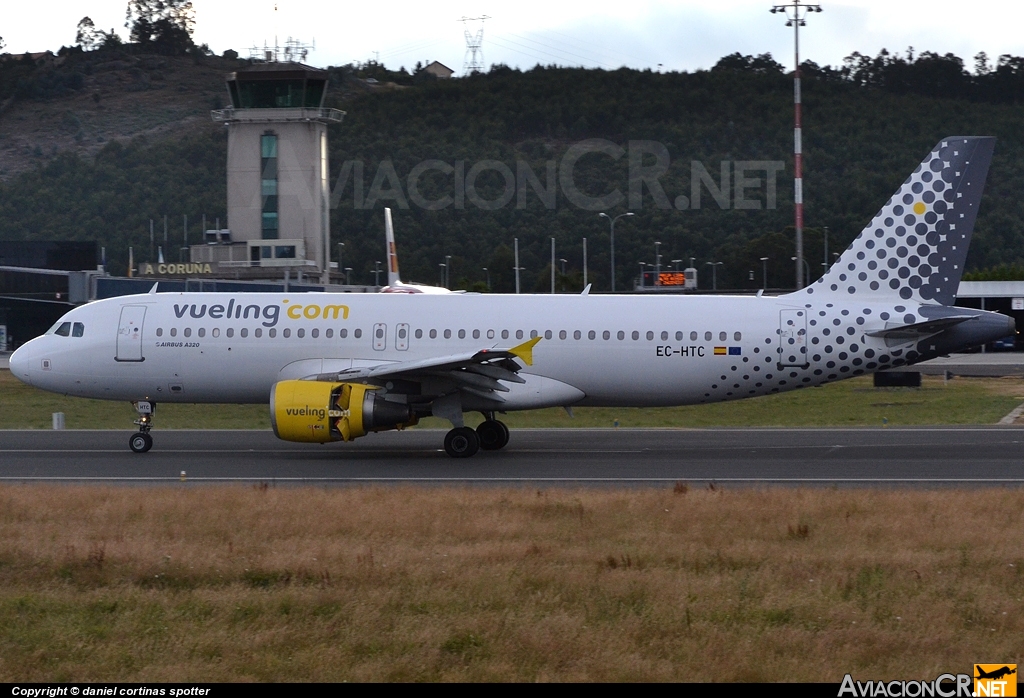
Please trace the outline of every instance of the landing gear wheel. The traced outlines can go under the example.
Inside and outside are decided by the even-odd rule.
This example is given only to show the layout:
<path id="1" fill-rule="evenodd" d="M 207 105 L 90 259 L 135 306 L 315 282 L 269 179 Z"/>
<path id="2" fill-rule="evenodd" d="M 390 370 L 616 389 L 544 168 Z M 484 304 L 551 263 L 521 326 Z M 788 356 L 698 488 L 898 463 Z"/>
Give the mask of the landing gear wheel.
<path id="1" fill-rule="evenodd" d="M 476 431 L 468 427 L 463 427 L 450 430 L 446 435 L 444 442 L 444 447 L 447 454 L 454 458 L 466 458 L 475 454 L 478 450 L 480 446 L 480 440 L 477 435 Z"/>
<path id="2" fill-rule="evenodd" d="M 489 419 L 480 424 L 477 428 L 476 433 L 479 439 L 481 449 L 486 450 L 498 450 L 504 447 L 509 442 L 509 431 L 506 425 L 500 421 Z"/>
<path id="3" fill-rule="evenodd" d="M 132 435 L 129 440 L 129 446 L 132 451 L 136 453 L 143 453 L 147 452 L 152 448 L 153 440 L 149 433 L 138 432 Z"/>

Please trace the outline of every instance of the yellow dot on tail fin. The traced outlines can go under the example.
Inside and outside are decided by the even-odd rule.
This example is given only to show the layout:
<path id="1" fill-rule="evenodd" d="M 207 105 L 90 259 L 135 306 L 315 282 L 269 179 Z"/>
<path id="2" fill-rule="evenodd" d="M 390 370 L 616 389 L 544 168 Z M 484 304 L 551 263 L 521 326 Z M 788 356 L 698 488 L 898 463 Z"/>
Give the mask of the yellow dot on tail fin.
<path id="1" fill-rule="evenodd" d="M 926 208 L 924 203 L 919 201 L 920 202 L 915 203 L 913 207 L 915 214 L 921 215 L 925 212 Z"/>

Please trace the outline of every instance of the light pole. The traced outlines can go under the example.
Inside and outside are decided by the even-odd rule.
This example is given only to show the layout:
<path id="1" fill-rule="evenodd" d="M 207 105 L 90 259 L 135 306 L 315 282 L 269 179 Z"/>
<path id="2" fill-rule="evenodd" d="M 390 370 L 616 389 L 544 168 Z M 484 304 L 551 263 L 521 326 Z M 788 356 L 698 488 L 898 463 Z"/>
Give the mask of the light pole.
<path id="1" fill-rule="evenodd" d="M 519 264 L 519 259 L 518 238 L 514 238 L 514 265 L 513 269 L 515 274 L 515 282 L 516 294 L 520 294 L 520 271 L 524 269 Z"/>
<path id="2" fill-rule="evenodd" d="M 374 270 L 375 278 L 375 286 L 379 288 L 380 287 L 379 280 L 380 269 L 381 261 L 375 261 L 375 272 Z"/>
<path id="3" fill-rule="evenodd" d="M 486 268 L 482 268 L 486 275 L 486 282 L 488 290 L 491 290 L 491 284 L 489 272 L 488 268 L 484 267 Z"/>
<path id="4" fill-rule="evenodd" d="M 661 242 L 657 241 L 655 243 L 656 255 L 655 260 L 655 284 L 656 286 L 660 285 L 661 257 L 660 250 Z"/>
<path id="5" fill-rule="evenodd" d="M 339 274 L 343 269 L 343 252 L 345 245 L 344 243 L 338 243 L 339 257 L 338 262 L 338 266 Z"/>
<path id="6" fill-rule="evenodd" d="M 645 286 L 644 272 L 647 265 L 647 262 L 639 262 L 640 270 L 640 288 L 644 288 Z"/>
<path id="7" fill-rule="evenodd" d="M 786 27 L 794 27 L 795 54 L 794 89 L 795 121 L 794 138 L 794 183 L 796 266 L 796 286 L 799 290 L 804 287 L 803 270 L 803 202 L 802 179 L 802 137 L 800 63 L 799 58 L 799 28 L 806 25 L 805 18 L 807 14 L 822 11 L 820 5 L 803 3 L 797 0 L 790 3 L 772 6 L 770 13 L 782 12 L 787 18 Z"/>
<path id="8" fill-rule="evenodd" d="M 445 287 L 450 289 L 450 261 L 452 257 L 451 255 L 445 255 Z"/>
<path id="9" fill-rule="evenodd" d="M 551 294 L 555 294 L 555 283 L 556 267 L 555 262 L 556 258 L 555 239 L 553 236 L 551 239 L 551 259 L 550 266 L 551 272 L 550 276 L 551 286 Z"/>
<path id="10" fill-rule="evenodd" d="M 806 259 L 803 259 L 799 261 L 802 262 L 802 266 L 804 271 L 806 271 L 806 277 L 809 283 L 810 277 L 810 270 L 809 265 Z M 795 256 L 790 259 L 796 261 L 799 259 Z"/>
<path id="11" fill-rule="evenodd" d="M 566 268 L 565 266 L 567 262 L 567 260 L 563 258 L 559 258 L 558 262 L 559 261 L 561 265 L 561 273 L 564 277 L 566 273 Z"/>
<path id="12" fill-rule="evenodd" d="M 717 290 L 717 266 L 723 265 L 723 262 L 720 261 L 716 262 L 706 262 L 705 265 L 712 266 L 713 278 L 713 290 Z"/>
<path id="13" fill-rule="evenodd" d="M 439 263 L 440 275 L 440 285 L 445 288 L 445 281 L 446 263 Z"/>
<path id="14" fill-rule="evenodd" d="M 680 259 L 673 259 L 671 261 L 675 268 L 675 271 L 678 272 L 679 270 L 679 264 L 684 260 Z"/>
<path id="15" fill-rule="evenodd" d="M 762 262 L 763 270 L 763 285 L 762 289 L 766 291 L 767 285 L 767 262 L 770 258 L 766 256 L 767 257 L 761 257 L 760 260 Z"/>
<path id="16" fill-rule="evenodd" d="M 352 268 L 350 267 L 345 267 L 344 269 L 346 281 L 346 285 L 351 285 L 350 275 L 351 275 Z"/>
<path id="17" fill-rule="evenodd" d="M 615 281 L 615 263 L 614 240 L 614 229 L 615 223 L 619 218 L 626 217 L 631 217 L 635 214 L 631 212 L 627 212 L 611 218 L 607 213 L 601 212 L 598 216 L 610 220 L 610 238 L 611 260 L 611 290 L 613 294 L 616 290 Z"/>
<path id="18" fill-rule="evenodd" d="M 824 267 L 823 273 L 828 270 L 828 239 L 829 235 L 828 226 L 823 226 L 824 259 L 823 267 Z"/>

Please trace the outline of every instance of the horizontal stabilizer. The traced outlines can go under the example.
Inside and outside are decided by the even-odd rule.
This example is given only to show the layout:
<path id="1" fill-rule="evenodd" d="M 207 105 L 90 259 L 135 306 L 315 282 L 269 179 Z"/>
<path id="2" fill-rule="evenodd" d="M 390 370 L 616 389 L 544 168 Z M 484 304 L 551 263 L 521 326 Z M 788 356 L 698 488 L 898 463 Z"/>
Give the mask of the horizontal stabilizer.
<path id="1" fill-rule="evenodd" d="M 912 324 L 891 326 L 884 329 L 867 332 L 866 336 L 883 338 L 888 346 L 892 346 L 917 341 L 936 334 L 968 320 L 976 319 L 976 315 L 960 315 L 940 318 Z"/>

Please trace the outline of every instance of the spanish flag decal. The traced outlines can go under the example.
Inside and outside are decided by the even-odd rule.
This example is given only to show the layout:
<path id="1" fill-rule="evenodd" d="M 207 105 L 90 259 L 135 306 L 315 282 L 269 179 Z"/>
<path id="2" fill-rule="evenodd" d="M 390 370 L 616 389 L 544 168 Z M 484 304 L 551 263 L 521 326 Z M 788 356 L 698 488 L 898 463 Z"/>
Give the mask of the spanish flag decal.
<path id="1" fill-rule="evenodd" d="M 727 355 L 727 348 L 723 346 L 715 346 L 714 349 L 714 355 Z"/>

